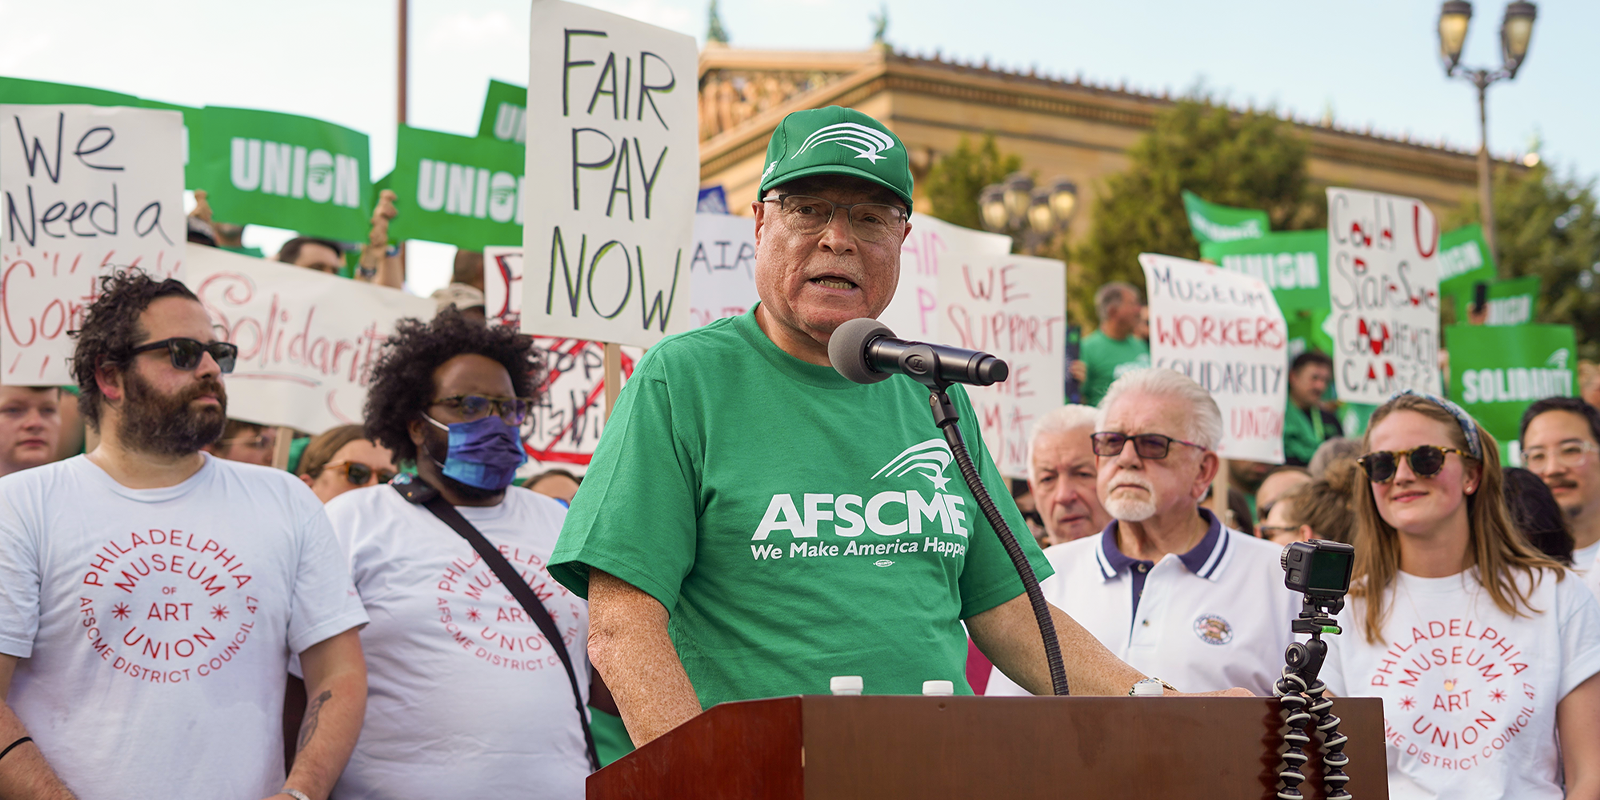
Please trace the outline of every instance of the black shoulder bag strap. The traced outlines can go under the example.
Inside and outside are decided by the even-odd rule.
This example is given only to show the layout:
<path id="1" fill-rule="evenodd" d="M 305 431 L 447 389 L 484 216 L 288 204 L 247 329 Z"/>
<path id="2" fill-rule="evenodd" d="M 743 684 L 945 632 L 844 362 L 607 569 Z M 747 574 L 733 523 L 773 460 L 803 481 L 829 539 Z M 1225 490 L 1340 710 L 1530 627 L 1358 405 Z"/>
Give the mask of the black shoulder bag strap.
<path id="1" fill-rule="evenodd" d="M 578 678 L 563 639 L 551 616 L 530 587 L 503 556 L 483 535 L 434 489 L 421 481 L 414 479 L 406 483 L 397 481 L 392 484 L 407 501 L 423 506 L 456 532 L 472 546 L 505 587 L 516 599 L 556 651 L 571 683 L 591 771 L 598 771 L 600 765 Z"/>

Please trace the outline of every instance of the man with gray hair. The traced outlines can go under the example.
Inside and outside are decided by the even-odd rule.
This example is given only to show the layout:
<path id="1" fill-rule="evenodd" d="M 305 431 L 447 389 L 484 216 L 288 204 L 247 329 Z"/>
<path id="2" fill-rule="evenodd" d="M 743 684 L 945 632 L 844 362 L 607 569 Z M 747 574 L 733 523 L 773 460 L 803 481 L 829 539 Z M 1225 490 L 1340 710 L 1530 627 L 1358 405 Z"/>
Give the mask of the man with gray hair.
<path id="1" fill-rule="evenodd" d="M 1282 585 L 1278 546 L 1223 526 L 1212 512 L 1199 506 L 1220 466 L 1215 450 L 1223 435 L 1222 415 L 1208 392 L 1187 377 L 1165 368 L 1130 372 L 1113 383 L 1102 402 L 1092 442 L 1098 469 L 1098 496 L 1114 520 L 1098 535 L 1050 548 L 1046 553 L 1056 573 L 1041 584 L 1047 600 L 1073 617 L 1111 651 L 1144 673 L 1169 679 L 1186 692 L 1238 686 L 1267 695 L 1281 672 L 1283 650 L 1292 642 L 1290 624 L 1298 609 L 1297 598 Z M 986 694 L 1019 694 L 997 675 Z"/>
<path id="2" fill-rule="evenodd" d="M 1143 308 L 1138 289 L 1126 282 L 1111 282 L 1101 287 L 1095 294 L 1096 315 L 1099 320 L 1099 328 L 1084 339 L 1080 350 L 1081 360 L 1072 364 L 1072 374 L 1081 382 L 1084 403 L 1093 406 L 1098 406 L 1112 382 L 1126 372 L 1151 366 L 1148 342 L 1134 336 Z"/>
<path id="3" fill-rule="evenodd" d="M 1049 545 L 1060 544 L 1097 533 L 1109 523 L 1111 518 L 1100 502 L 1097 493 L 1097 469 L 1090 438 L 1095 429 L 1097 409 L 1081 405 L 1068 405 L 1053 410 L 1041 418 L 1034 427 L 1029 450 L 1029 484 Z"/>

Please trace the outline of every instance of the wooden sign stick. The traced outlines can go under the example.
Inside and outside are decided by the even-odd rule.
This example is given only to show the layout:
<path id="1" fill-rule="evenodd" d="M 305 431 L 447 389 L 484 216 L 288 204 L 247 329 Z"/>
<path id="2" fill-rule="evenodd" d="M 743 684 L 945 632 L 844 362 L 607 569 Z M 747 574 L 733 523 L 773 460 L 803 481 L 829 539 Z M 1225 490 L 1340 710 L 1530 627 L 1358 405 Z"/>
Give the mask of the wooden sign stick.
<path id="1" fill-rule="evenodd" d="M 622 382 L 621 369 L 621 356 L 620 345 L 616 343 L 604 343 L 604 372 L 603 376 L 605 397 L 604 415 L 608 420 L 615 406 Z"/>
<path id="2" fill-rule="evenodd" d="M 276 434 L 272 459 L 272 466 L 277 469 L 287 470 L 289 465 L 290 449 L 293 441 L 295 430 L 289 427 L 279 426 L 276 429 Z"/>

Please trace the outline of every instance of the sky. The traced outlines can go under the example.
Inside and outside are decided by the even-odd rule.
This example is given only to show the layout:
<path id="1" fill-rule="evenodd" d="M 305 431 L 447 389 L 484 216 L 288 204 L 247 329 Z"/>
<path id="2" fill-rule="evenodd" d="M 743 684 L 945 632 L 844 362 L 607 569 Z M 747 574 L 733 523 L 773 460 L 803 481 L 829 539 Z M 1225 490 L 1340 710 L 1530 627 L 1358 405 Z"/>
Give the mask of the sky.
<path id="1" fill-rule="evenodd" d="M 1475 150 L 1479 140 L 1475 91 L 1468 82 L 1447 78 L 1437 55 L 1437 3 L 1418 0 L 1343 0 L 1337 3 L 1287 3 L 1264 0 L 1142 0 L 1088 3 L 1063 0 L 986 0 L 981 5 L 953 0 L 886 1 L 888 41 L 899 49 L 1010 69 L 1029 69 L 1142 90 L 1181 93 L 1200 88 L 1236 106 L 1271 107 L 1315 120 L 1330 112 L 1340 125 Z M 398 0 L 274 0 L 270 3 L 181 0 L 0 0 L 0 75 L 91 86 L 186 105 L 225 105 L 288 112 L 329 120 L 370 134 L 374 178 L 387 174 L 394 161 Z M 1599 50 L 1591 40 L 1600 27 L 1600 4 L 1586 0 L 1541 1 L 1528 58 L 1515 79 L 1489 89 L 1489 141 L 1494 154 L 1520 156 L 1533 148 L 1561 173 L 1589 181 L 1600 174 Z M 409 125 L 460 134 L 475 135 L 489 79 L 527 84 L 529 0 L 411 0 Z M 870 44 L 877 5 L 853 0 L 724 0 L 719 7 L 733 47 L 791 50 L 862 50 Z M 591 5 L 704 38 L 708 0 L 585 0 Z M 1490 67 L 1500 63 L 1498 32 L 1504 2 L 1479 0 L 1462 63 Z M 453 247 L 418 243 L 411 245 L 409 287 L 423 295 L 447 281 Z M 251 227 L 246 239 L 272 253 L 289 233 Z"/>

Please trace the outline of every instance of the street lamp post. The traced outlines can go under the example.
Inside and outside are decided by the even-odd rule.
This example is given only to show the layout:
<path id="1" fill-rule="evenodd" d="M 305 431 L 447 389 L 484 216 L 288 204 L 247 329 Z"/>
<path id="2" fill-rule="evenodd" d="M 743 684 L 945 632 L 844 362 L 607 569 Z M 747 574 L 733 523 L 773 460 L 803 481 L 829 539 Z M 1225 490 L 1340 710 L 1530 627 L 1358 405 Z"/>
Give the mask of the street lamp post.
<path id="1" fill-rule="evenodd" d="M 991 232 L 1004 233 L 1020 240 L 1022 252 L 1036 254 L 1043 250 L 1056 235 L 1067 230 L 1077 205 L 1077 188 L 1073 182 L 1065 178 L 1056 178 L 1046 187 L 1036 187 L 1033 179 L 1020 171 L 1007 177 L 1003 182 L 985 187 L 979 194 L 980 214 L 984 227 Z"/>
<path id="2" fill-rule="evenodd" d="M 1448 0 L 1442 4 L 1438 25 L 1440 52 L 1445 63 L 1447 77 L 1460 77 L 1472 83 L 1477 89 L 1481 136 L 1478 163 L 1481 216 L 1485 240 L 1492 255 L 1498 260 L 1496 231 L 1493 213 L 1491 160 L 1487 143 L 1486 89 L 1496 81 L 1513 79 L 1526 57 L 1536 16 L 1535 3 L 1518 0 L 1507 5 L 1501 25 L 1502 67 L 1496 70 L 1463 67 L 1459 64 L 1472 12 L 1471 4 L 1462 0 Z"/>

